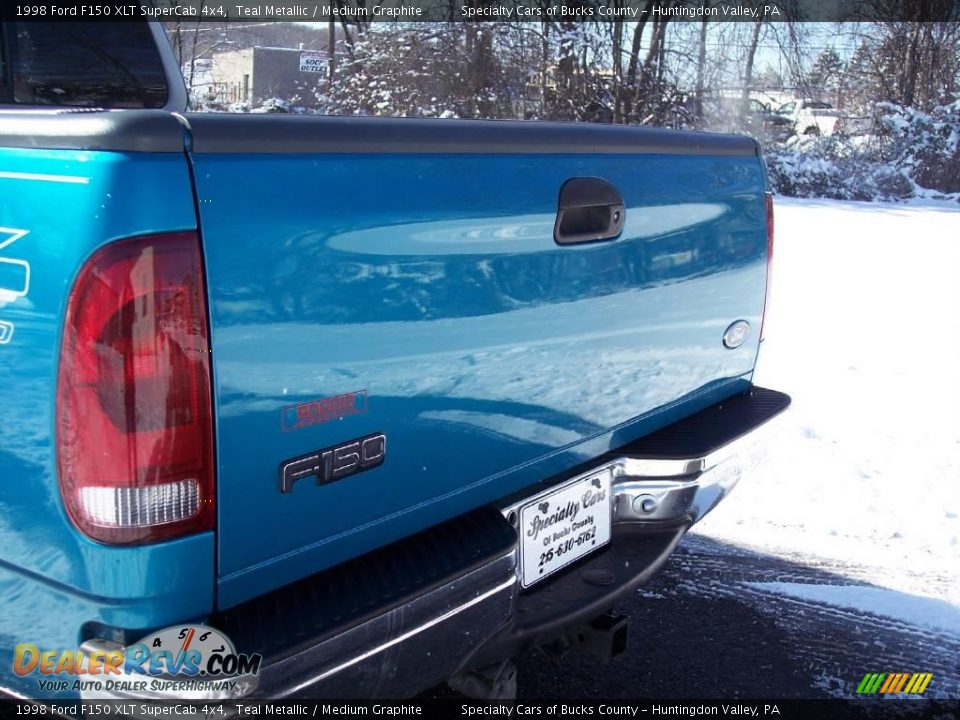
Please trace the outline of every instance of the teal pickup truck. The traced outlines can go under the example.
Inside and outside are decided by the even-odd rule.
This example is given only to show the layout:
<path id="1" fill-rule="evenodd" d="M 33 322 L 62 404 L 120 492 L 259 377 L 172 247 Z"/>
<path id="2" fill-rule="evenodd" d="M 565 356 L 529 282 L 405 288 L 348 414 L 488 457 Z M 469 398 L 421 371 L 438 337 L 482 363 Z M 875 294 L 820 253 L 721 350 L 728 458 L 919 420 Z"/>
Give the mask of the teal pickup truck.
<path id="1" fill-rule="evenodd" d="M 611 658 L 624 648 L 628 620 L 614 609 L 662 565 L 687 530 L 724 497 L 764 449 L 757 429 L 790 404 L 787 395 L 753 386 L 772 250 L 772 204 L 758 147 L 751 138 L 633 127 L 517 122 L 190 113 L 181 78 L 161 29 L 146 22 L 3 22 L 0 45 L 0 686 L 9 695 L 33 698 L 401 697 L 447 681 L 469 696 L 509 695 L 509 659 L 528 646 L 561 640 Z"/>

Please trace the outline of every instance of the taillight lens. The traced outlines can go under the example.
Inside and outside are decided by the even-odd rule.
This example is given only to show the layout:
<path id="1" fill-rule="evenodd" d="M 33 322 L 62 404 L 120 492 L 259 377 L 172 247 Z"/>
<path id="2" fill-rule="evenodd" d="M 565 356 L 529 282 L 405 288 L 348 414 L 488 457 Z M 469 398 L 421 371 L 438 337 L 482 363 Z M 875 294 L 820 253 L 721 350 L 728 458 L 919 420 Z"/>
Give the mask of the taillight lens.
<path id="1" fill-rule="evenodd" d="M 199 241 L 193 232 L 130 239 L 108 245 L 93 255 L 80 271 L 69 298 L 59 367 L 57 407 L 57 439 L 60 487 L 67 511 L 78 528 L 96 541 L 120 544 L 153 542 L 214 527 L 213 441 L 207 317 Z"/>
<path id="2" fill-rule="evenodd" d="M 768 191 L 765 195 L 766 223 L 766 236 L 767 252 L 765 293 L 763 313 L 761 321 L 760 342 L 764 340 L 765 323 L 767 318 L 767 312 L 769 305 L 772 275 L 772 265 L 774 249 L 774 213 L 773 194 Z"/>

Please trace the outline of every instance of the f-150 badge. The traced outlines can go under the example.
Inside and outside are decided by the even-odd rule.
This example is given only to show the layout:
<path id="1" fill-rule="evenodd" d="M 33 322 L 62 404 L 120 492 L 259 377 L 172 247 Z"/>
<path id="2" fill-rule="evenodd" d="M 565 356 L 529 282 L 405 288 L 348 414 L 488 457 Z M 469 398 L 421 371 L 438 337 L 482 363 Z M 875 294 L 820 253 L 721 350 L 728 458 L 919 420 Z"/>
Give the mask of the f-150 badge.
<path id="1" fill-rule="evenodd" d="M 385 461 L 386 437 L 384 433 L 376 433 L 285 461 L 280 467 L 280 493 L 289 494 L 298 480 L 315 475 L 317 485 L 327 484 L 379 466 Z"/>

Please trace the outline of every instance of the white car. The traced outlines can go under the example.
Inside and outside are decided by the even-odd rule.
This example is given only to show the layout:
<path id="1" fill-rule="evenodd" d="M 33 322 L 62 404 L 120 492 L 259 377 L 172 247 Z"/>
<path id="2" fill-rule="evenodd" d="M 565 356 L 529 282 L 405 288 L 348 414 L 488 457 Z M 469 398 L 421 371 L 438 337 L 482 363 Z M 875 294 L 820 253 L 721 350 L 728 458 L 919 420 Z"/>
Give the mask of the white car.
<path id="1" fill-rule="evenodd" d="M 841 131 L 841 117 L 840 112 L 832 107 L 829 103 L 817 101 L 810 99 L 798 99 L 786 103 L 780 106 L 777 111 L 778 114 L 790 119 L 793 123 L 797 135 L 831 135 Z"/>

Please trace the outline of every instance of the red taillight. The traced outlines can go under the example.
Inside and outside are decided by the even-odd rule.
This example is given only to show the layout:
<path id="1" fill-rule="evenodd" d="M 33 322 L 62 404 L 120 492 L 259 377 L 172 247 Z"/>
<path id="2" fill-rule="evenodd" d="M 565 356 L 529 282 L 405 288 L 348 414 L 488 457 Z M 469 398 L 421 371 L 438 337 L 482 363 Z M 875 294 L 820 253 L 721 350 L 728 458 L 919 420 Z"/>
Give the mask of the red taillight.
<path id="1" fill-rule="evenodd" d="M 95 253 L 81 269 L 69 298 L 59 368 L 57 406 L 57 438 L 60 488 L 68 512 L 76 527 L 95 540 L 120 544 L 152 542 L 214 527 L 214 499 L 212 421 L 206 303 L 198 238 L 193 232 L 136 238 L 114 243 Z"/>
<path id="2" fill-rule="evenodd" d="M 774 247 L 774 215 L 773 194 L 768 191 L 765 195 L 766 223 L 766 242 L 767 246 L 766 279 L 764 306 L 759 339 L 762 343 L 764 337 L 765 325 L 770 296 L 772 273 L 772 266 Z"/>

